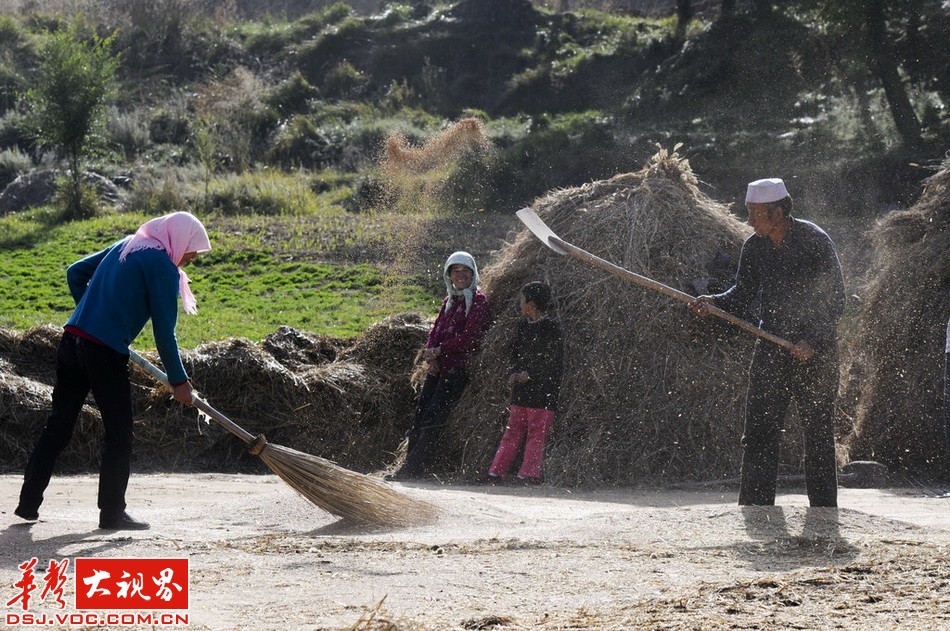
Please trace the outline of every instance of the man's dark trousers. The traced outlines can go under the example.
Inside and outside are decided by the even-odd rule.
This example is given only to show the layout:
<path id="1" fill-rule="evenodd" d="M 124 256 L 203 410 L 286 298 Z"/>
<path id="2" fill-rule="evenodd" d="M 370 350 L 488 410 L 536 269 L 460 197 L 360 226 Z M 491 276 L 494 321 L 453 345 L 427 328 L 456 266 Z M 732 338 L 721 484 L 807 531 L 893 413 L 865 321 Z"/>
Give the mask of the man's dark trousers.
<path id="1" fill-rule="evenodd" d="M 838 356 L 836 346 L 825 347 L 809 359 L 804 361 L 794 358 L 787 350 L 774 344 L 758 341 L 750 371 L 744 435 L 742 441 L 744 447 L 739 498 L 739 505 L 774 505 L 782 429 L 787 410 L 792 399 L 796 401 L 802 425 L 807 493 L 811 506 L 837 507 L 837 478 L 833 418 L 838 386 Z"/>

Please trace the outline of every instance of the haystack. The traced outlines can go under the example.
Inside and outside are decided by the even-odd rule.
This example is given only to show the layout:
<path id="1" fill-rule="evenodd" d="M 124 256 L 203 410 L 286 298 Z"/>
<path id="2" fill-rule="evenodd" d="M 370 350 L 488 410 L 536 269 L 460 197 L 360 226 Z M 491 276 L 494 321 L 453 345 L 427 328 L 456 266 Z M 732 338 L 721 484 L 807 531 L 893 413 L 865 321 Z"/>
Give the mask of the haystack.
<path id="1" fill-rule="evenodd" d="M 32 328 L 22 333 L 0 328 L 0 434 L 0 462 L 5 463 L 8 470 L 21 472 L 50 411 L 50 403 L 55 374 L 55 360 L 61 329 L 47 325 Z M 86 405 L 82 409 L 75 431 L 75 439 L 58 460 L 58 470 L 66 472 L 84 471 L 98 463 L 102 431 L 99 413 L 94 407 Z"/>
<path id="2" fill-rule="evenodd" d="M 248 431 L 294 449 L 332 460 L 347 468 L 365 472 L 384 468 L 401 442 L 411 416 L 414 395 L 410 380 L 414 355 L 425 339 L 427 328 L 418 315 L 408 314 L 384 319 L 353 340 L 337 339 L 282 327 L 259 343 L 237 338 L 206 344 L 182 354 L 184 363 L 200 395 Z M 196 471 L 265 471 L 257 459 L 247 455 L 240 444 L 219 427 L 201 422 L 195 409 L 179 406 L 148 375 L 132 370 L 136 444 L 136 470 Z M 0 459 L 5 470 L 21 471 L 48 414 L 56 343 L 62 331 L 51 326 L 21 334 L 0 329 Z M 73 442 L 61 460 L 66 470 L 97 470 L 102 424 L 94 407 L 86 406 Z M 147 357 L 156 363 L 159 357 L 152 353 Z"/>
<path id="3" fill-rule="evenodd" d="M 258 344 L 240 338 L 211 343 L 183 353 L 184 364 L 203 397 L 251 434 L 264 433 L 270 441 L 334 461 L 347 468 L 364 472 L 384 468 L 403 437 L 411 413 L 413 393 L 410 381 L 413 356 L 425 338 L 426 328 L 418 316 L 410 314 L 384 319 L 350 342 L 315 336 L 284 327 Z M 217 428 L 198 425 L 197 421 L 184 424 L 190 435 L 201 429 L 202 437 L 182 438 L 181 448 L 187 450 L 187 441 L 204 446 L 205 453 L 196 455 L 203 466 L 217 470 L 256 467 L 256 460 L 246 455 L 239 444 Z M 160 432 L 159 444 L 174 441 L 160 425 L 136 431 L 146 442 L 150 431 Z M 179 419 L 181 408 L 162 397 L 163 415 Z M 330 348 L 339 349 L 333 361 L 326 359 Z M 300 346 L 308 347 L 311 353 L 300 353 Z"/>
<path id="4" fill-rule="evenodd" d="M 559 409 L 546 458 L 546 478 L 558 484 L 653 482 L 662 479 L 724 477 L 738 472 L 745 387 L 754 338 L 726 324 L 692 315 L 683 305 L 549 250 L 525 230 L 504 247 L 483 276 L 496 321 L 483 342 L 483 350 L 473 368 L 472 381 L 450 423 L 450 461 L 461 462 L 462 474 L 474 476 L 486 471 L 504 426 L 508 348 L 520 317 L 517 306 L 520 286 L 534 279 L 551 284 L 555 298 L 552 313 L 564 331 L 565 368 Z M 724 257 L 736 259 L 749 229 L 723 206 L 702 193 L 687 161 L 662 149 L 640 171 L 549 194 L 535 202 L 534 209 L 561 238 L 625 268 L 690 293 L 708 284 L 712 290 L 727 288 L 735 271 L 710 273 Z M 796 464 L 796 454 L 788 453 L 785 461 Z"/>
<path id="5" fill-rule="evenodd" d="M 849 441 L 849 455 L 852 460 L 874 460 L 912 472 L 933 472 L 942 469 L 950 476 L 950 463 L 941 462 L 943 451 L 942 418 L 944 350 L 947 320 L 950 315 L 950 160 L 946 160 L 939 172 L 928 179 L 919 201 L 910 209 L 891 212 L 872 231 L 875 254 L 852 352 L 863 375 L 854 422 L 854 431 Z"/>

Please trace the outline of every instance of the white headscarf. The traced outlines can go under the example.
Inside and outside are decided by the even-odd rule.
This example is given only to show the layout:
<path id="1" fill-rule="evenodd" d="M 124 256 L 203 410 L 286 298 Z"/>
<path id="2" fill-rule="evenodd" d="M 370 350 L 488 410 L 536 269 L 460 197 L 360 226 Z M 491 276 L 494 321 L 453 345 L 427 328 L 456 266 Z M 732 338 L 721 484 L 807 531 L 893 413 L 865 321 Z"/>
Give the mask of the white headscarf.
<path id="1" fill-rule="evenodd" d="M 197 313 L 196 300 L 190 289 L 188 276 L 180 266 L 183 256 L 189 252 L 202 252 L 211 250 L 210 240 L 203 225 L 196 217 L 187 212 L 175 212 L 149 221 L 141 226 L 122 248 L 119 261 L 124 261 L 130 253 L 145 249 L 163 249 L 179 270 L 179 291 L 185 311 L 190 314 Z"/>
<path id="2" fill-rule="evenodd" d="M 444 265 L 443 273 L 447 291 L 448 298 L 447 309 L 451 307 L 455 298 L 464 297 L 466 308 L 466 315 L 469 313 L 476 290 L 477 292 L 479 281 L 479 276 L 476 263 L 474 257 L 466 251 L 457 251 L 449 256 Z M 457 289 L 452 282 L 449 273 L 450 266 L 460 264 L 465 266 L 472 270 L 472 280 L 469 287 L 462 289 Z"/>

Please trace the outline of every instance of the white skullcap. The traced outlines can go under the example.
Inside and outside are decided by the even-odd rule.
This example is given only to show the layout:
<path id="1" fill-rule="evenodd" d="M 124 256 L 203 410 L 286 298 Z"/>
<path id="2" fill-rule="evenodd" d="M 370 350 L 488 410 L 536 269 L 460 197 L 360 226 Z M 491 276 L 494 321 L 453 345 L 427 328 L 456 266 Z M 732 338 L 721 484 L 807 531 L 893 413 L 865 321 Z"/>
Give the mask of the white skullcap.
<path id="1" fill-rule="evenodd" d="M 771 203 L 789 197 L 783 180 L 778 178 L 767 178 L 754 181 L 748 184 L 746 199 L 746 203 Z"/>

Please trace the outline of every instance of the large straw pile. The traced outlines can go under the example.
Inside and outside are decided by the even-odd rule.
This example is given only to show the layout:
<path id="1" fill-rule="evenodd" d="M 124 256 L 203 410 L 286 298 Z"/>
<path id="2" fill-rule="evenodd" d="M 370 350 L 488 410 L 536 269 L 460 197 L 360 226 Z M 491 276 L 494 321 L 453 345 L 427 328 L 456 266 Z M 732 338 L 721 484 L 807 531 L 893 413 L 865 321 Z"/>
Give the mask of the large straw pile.
<path id="1" fill-rule="evenodd" d="M 483 276 L 496 319 L 473 370 L 472 383 L 455 412 L 450 431 L 450 461 L 460 461 L 463 474 L 474 476 L 485 472 L 504 427 L 508 347 L 519 317 L 517 306 L 520 286 L 529 281 L 542 280 L 552 285 L 555 301 L 552 315 L 561 323 L 565 341 L 565 371 L 558 414 L 547 452 L 546 479 L 560 484 L 653 482 L 660 479 L 732 476 L 738 471 L 744 395 L 753 337 L 719 321 L 695 317 L 681 303 L 620 280 L 594 268 L 549 250 L 525 230 L 506 246 Z M 540 216 L 562 239 L 628 269 L 693 294 L 696 279 L 709 279 L 714 262 L 724 256 L 736 257 L 749 230 L 722 206 L 701 193 L 687 161 L 662 149 L 641 171 L 550 194 L 533 204 Z M 712 285 L 727 286 L 734 268 Z M 785 460 L 797 462 L 793 452 Z"/>
<path id="2" fill-rule="evenodd" d="M 284 326 L 259 344 L 238 338 L 209 344 L 183 353 L 184 364 L 201 396 L 252 434 L 263 433 L 275 443 L 335 461 L 343 467 L 361 471 L 379 470 L 391 461 L 410 420 L 414 394 L 409 380 L 414 354 L 423 343 L 427 328 L 417 315 L 401 315 L 381 321 L 351 341 L 311 335 Z M 177 404 L 148 376 L 133 370 L 137 468 L 142 469 L 176 470 L 263 471 L 259 461 L 245 453 L 243 445 L 217 426 L 199 421 L 196 411 Z M 21 470 L 49 411 L 49 400 L 59 331 L 51 326 L 21 334 L 0 330 L 0 458 L 6 470 Z M 73 441 L 61 459 L 64 470 L 87 470 L 97 468 L 101 431 L 97 411 L 87 405 Z"/>
<path id="3" fill-rule="evenodd" d="M 878 460 L 891 466 L 915 472 L 932 472 L 940 469 L 943 450 L 942 419 L 943 376 L 946 325 L 950 312 L 950 163 L 948 159 L 939 172 L 927 180 L 922 196 L 911 209 L 889 213 L 873 230 L 875 257 L 852 352 L 856 357 L 863 374 L 849 453 L 852 460 Z M 944 461 L 945 472 L 950 474 L 950 466 Z"/>
<path id="4" fill-rule="evenodd" d="M 54 376 L 56 349 L 61 331 L 51 326 L 32 328 L 22 334 L 0 329 L 0 461 L 7 470 L 22 471 L 34 443 L 48 416 Z M 90 463 L 97 463 L 102 432 L 99 414 L 95 408 L 84 405 L 77 424 L 73 443 L 58 461 L 58 470 L 69 472 L 83 471 L 89 468 Z"/>

